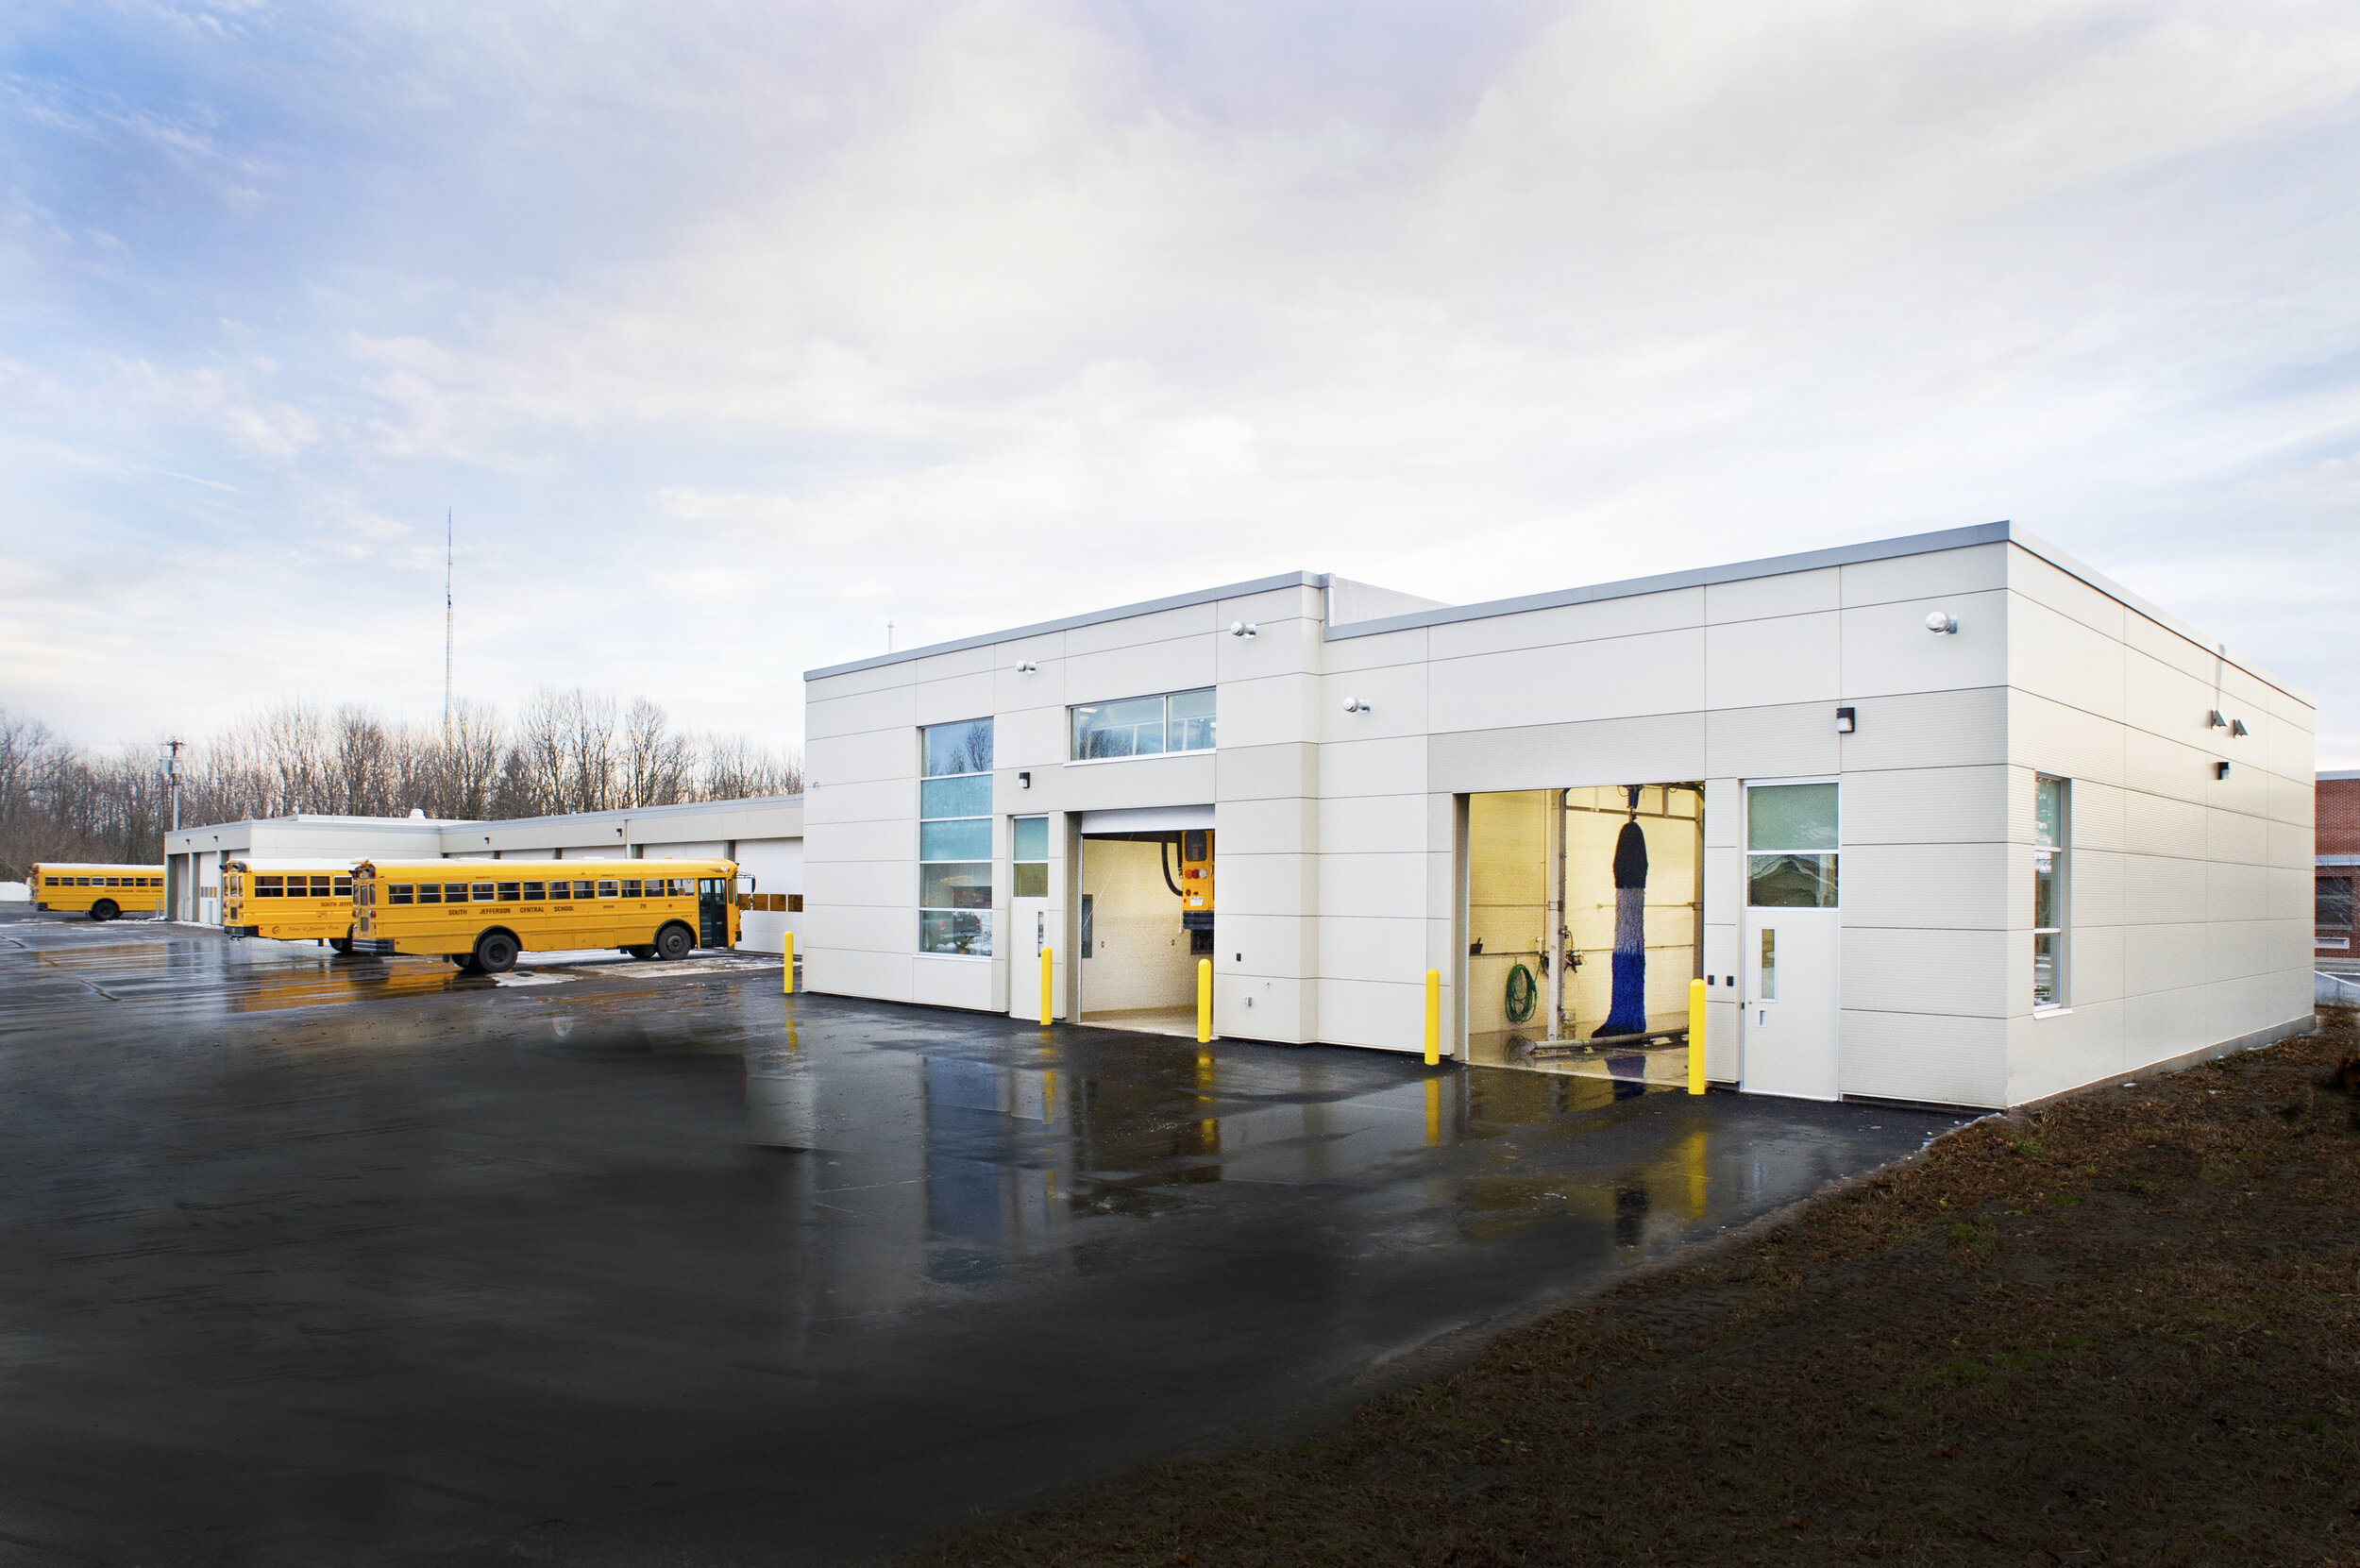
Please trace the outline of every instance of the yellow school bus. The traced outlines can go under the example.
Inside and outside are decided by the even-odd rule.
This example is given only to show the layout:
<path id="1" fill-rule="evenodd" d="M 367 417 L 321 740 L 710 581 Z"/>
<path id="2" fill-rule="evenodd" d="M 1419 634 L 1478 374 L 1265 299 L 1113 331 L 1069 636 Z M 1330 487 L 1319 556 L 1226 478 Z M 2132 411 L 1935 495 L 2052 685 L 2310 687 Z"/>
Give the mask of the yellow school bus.
<path id="1" fill-rule="evenodd" d="M 162 866 L 79 863 L 39 863 L 30 868 L 28 884 L 36 910 L 85 913 L 93 920 L 108 921 L 126 913 L 160 913 L 163 907 L 164 869 Z"/>
<path id="2" fill-rule="evenodd" d="M 342 954 L 352 952 L 352 866 L 348 863 L 320 864 L 303 860 L 239 859 L 229 861 L 222 871 L 223 924 L 228 936 L 324 941 Z"/>
<path id="3" fill-rule="evenodd" d="M 738 937 L 734 863 L 726 860 L 539 861 L 361 862 L 353 870 L 354 952 L 372 954 L 438 954 L 473 972 L 497 973 L 512 968 L 519 952 L 615 948 L 640 958 L 683 959 L 696 947 L 733 948 Z"/>

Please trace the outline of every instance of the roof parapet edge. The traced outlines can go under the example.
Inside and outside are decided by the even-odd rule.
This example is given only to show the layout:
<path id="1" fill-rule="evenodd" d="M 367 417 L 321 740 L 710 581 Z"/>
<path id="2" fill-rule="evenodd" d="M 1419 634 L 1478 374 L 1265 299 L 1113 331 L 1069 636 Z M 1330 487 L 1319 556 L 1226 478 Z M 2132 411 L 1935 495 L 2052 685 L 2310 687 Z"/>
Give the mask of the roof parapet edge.
<path id="1" fill-rule="evenodd" d="M 1332 641 L 1636 596 L 1999 543 L 2014 544 L 2204 649 L 2217 649 L 2195 628 L 2010 520 L 1988 523 L 1503 599 L 1323 628 L 1323 640 Z M 2233 654 L 2226 662 L 2317 710 L 2317 700 L 2309 693 Z"/>
<path id="2" fill-rule="evenodd" d="M 1326 588 L 1329 574 L 1297 571 L 1166 597 L 1119 607 L 1087 613 L 806 670 L 802 677 L 806 682 L 862 671 L 1009 641 L 1239 597 L 1291 587 Z"/>

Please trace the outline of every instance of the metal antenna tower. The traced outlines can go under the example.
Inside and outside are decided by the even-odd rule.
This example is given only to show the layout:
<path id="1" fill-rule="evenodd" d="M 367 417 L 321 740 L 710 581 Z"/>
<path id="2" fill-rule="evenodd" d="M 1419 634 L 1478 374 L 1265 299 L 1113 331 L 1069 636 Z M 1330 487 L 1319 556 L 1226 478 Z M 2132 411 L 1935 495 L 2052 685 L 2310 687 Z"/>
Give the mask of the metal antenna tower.
<path id="1" fill-rule="evenodd" d="M 453 592 L 453 510 L 447 507 L 446 656 L 446 688 L 443 720 L 444 740 L 447 749 L 450 743 L 453 703 L 453 650 L 455 617 Z"/>

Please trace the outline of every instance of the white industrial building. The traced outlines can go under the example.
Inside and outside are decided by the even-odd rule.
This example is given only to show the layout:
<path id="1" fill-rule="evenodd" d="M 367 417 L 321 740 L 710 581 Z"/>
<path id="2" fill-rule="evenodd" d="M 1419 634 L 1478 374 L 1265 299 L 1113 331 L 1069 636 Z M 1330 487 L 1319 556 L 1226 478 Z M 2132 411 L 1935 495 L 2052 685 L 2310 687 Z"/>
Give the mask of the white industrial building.
<path id="1" fill-rule="evenodd" d="M 430 859 L 657 859 L 728 858 L 737 861 L 749 905 L 741 919 L 741 948 L 780 951 L 786 932 L 800 932 L 802 920 L 802 797 L 790 795 L 491 821 L 312 815 L 247 820 L 177 831 L 166 835 L 167 909 L 174 919 L 218 925 L 222 868 L 236 858 L 332 865 L 374 858 Z"/>
<path id="2" fill-rule="evenodd" d="M 2005 523 L 1458 608 L 1306 572 L 1231 585 L 809 671 L 805 979 L 811 990 L 1034 1017 L 1041 947 L 1053 949 L 1055 1014 L 1124 1028 L 1185 1028 L 1200 959 L 1211 959 L 1220 1036 L 1418 1051 L 1426 971 L 1441 974 L 1446 1051 L 1462 1060 L 1546 1065 L 1596 1036 L 1640 1042 L 1677 1031 L 1691 977 L 1707 979 L 1709 1076 L 1751 1091 L 1991 1106 L 2020 1104 L 2101 1078 L 2297 1032 L 2311 1019 L 2313 703 L 2051 547 Z"/>

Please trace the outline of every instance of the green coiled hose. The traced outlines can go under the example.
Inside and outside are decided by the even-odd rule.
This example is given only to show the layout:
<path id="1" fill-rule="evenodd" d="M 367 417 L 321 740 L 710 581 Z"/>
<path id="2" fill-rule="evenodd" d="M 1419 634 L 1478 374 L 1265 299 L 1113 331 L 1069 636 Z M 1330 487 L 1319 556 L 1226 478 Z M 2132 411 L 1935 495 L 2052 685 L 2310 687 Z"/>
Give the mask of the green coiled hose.
<path id="1" fill-rule="evenodd" d="M 1538 990 L 1537 981 L 1526 966 L 1520 962 L 1511 967 L 1506 984 L 1505 1005 L 1507 1019 L 1511 1023 L 1524 1023 L 1531 1018 L 1537 1002 Z"/>

